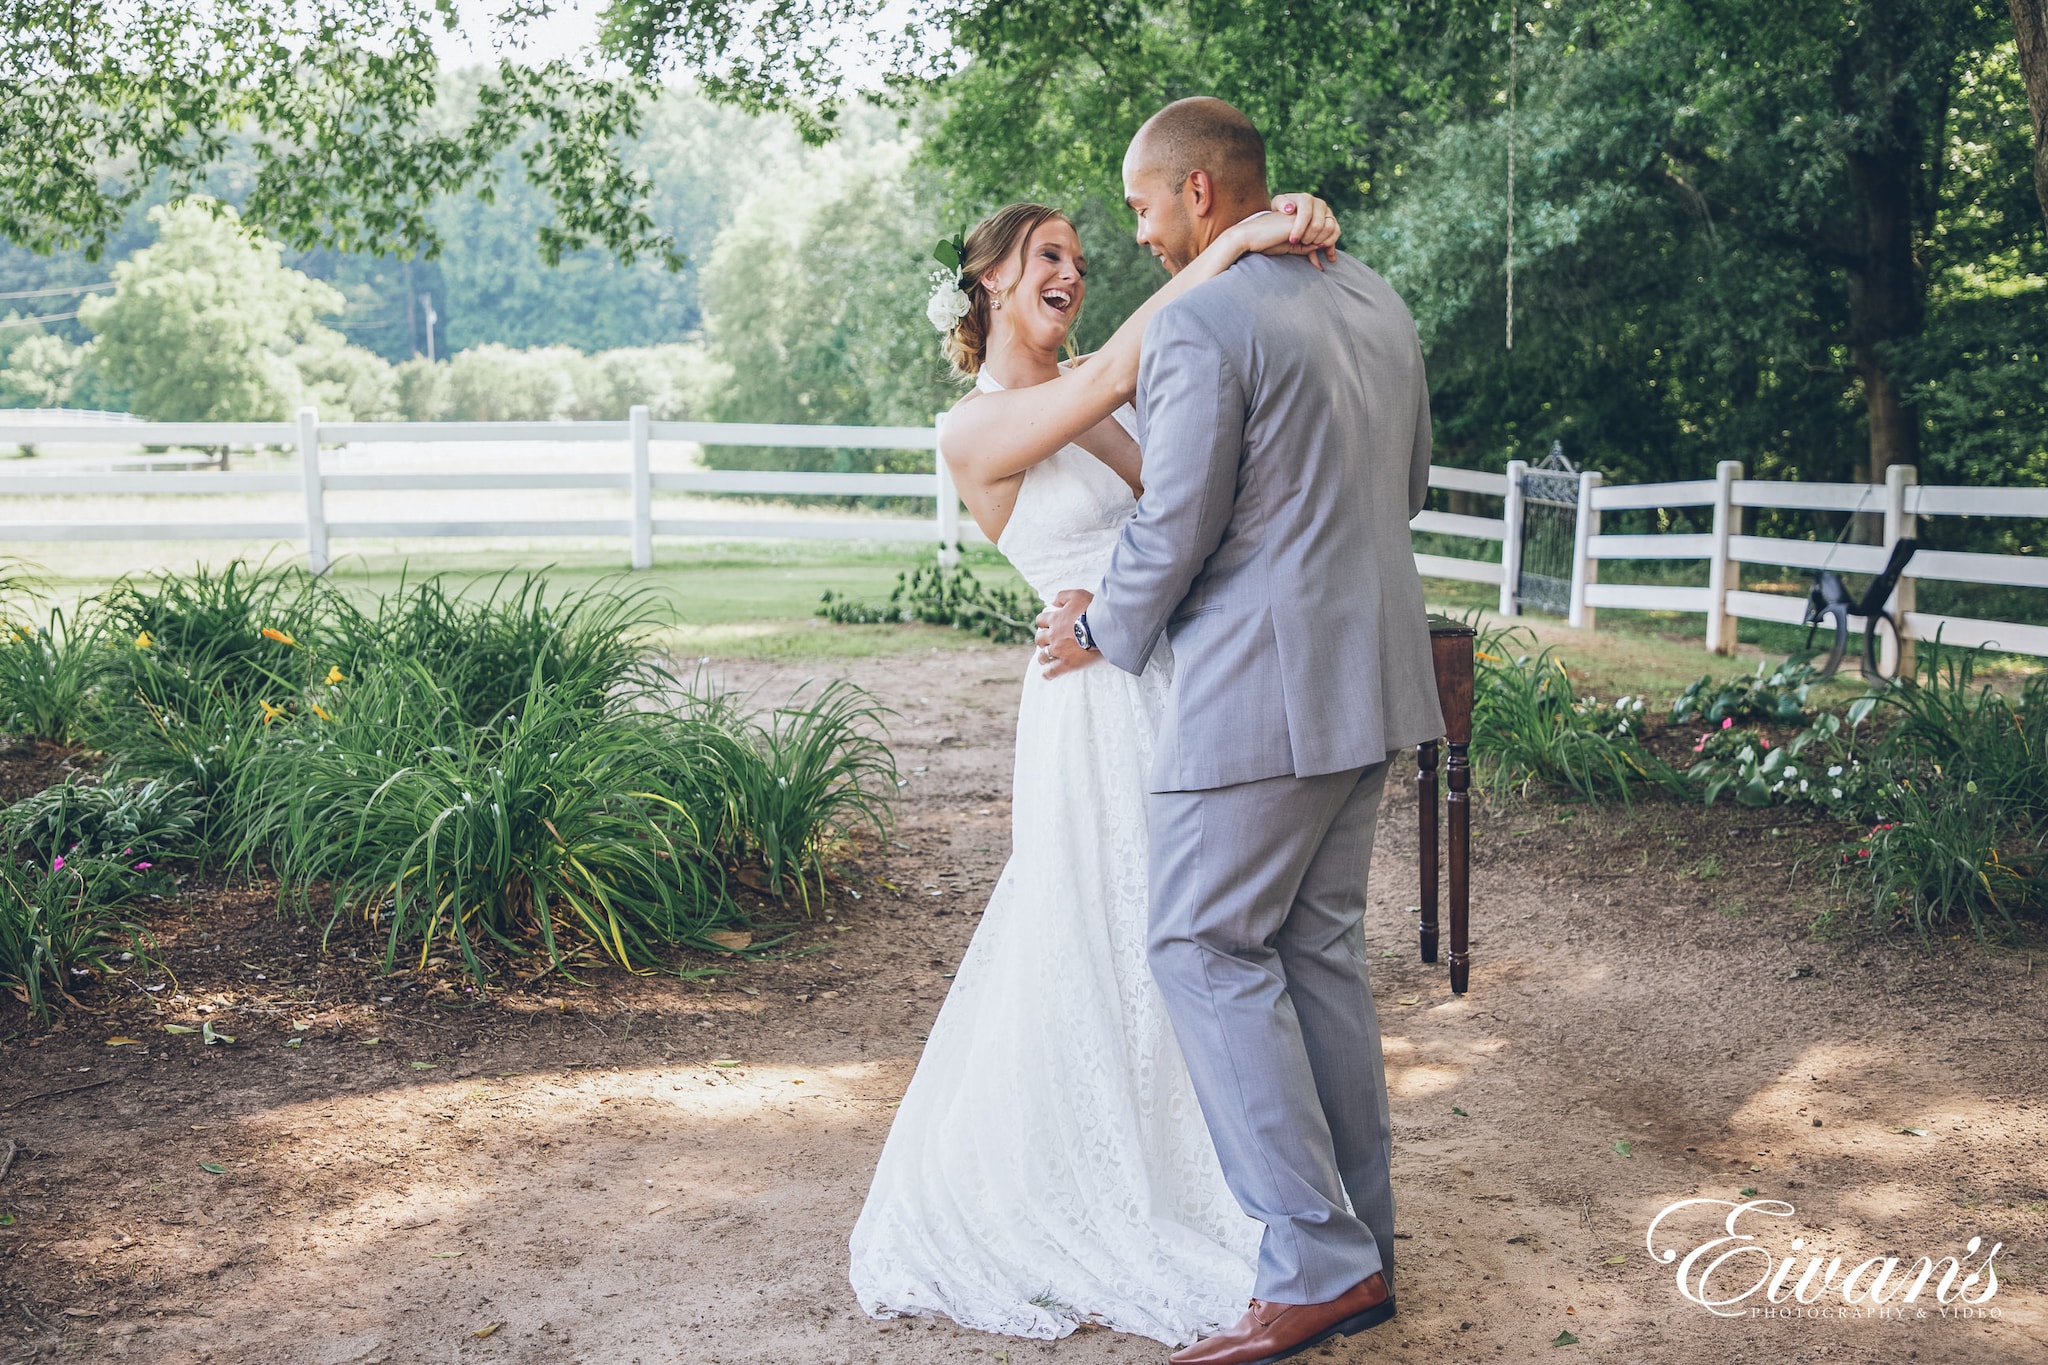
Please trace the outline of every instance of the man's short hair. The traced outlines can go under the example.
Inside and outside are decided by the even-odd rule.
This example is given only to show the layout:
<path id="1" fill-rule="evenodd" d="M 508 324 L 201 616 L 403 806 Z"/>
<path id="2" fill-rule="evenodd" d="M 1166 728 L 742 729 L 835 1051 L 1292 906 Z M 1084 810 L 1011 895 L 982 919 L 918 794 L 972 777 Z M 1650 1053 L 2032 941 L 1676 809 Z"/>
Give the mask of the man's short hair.
<path id="1" fill-rule="evenodd" d="M 1144 147 L 1144 163 L 1164 171 L 1176 194 L 1194 170 L 1205 170 L 1219 193 L 1264 202 L 1268 197 L 1266 159 L 1263 139 L 1250 119 L 1230 104 L 1208 96 L 1178 100 L 1159 111 L 1142 126 L 1133 142 Z"/>

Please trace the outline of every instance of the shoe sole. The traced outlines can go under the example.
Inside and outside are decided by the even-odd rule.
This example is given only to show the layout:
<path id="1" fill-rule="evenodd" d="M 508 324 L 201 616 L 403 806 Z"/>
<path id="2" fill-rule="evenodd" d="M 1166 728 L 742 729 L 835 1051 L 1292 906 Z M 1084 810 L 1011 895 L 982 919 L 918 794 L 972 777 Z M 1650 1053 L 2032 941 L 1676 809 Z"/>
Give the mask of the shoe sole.
<path id="1" fill-rule="evenodd" d="M 1243 1363 L 1243 1365 L 1272 1365 L 1287 1360 L 1340 1335 L 1348 1336 L 1360 1333 L 1382 1324 L 1395 1316 L 1396 1306 L 1394 1297 L 1390 1296 L 1386 1300 L 1351 1317 L 1283 1352 Z"/>

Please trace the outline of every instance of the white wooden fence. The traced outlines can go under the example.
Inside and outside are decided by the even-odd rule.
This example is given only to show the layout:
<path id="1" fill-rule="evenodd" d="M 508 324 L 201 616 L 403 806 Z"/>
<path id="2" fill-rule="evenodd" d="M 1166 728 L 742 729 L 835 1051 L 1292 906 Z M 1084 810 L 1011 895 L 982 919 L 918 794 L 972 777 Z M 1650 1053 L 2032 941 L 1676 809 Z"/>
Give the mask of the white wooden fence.
<path id="1" fill-rule="evenodd" d="M 269 446 L 297 450 L 295 472 L 96 472 L 0 474 L 0 541 L 278 540 L 301 543 L 315 572 L 326 571 L 334 539 L 478 537 L 622 537 L 634 569 L 651 567 L 653 536 L 868 539 L 935 543 L 949 560 L 963 539 L 983 539 L 961 508 L 931 427 L 856 427 L 651 421 L 646 407 L 634 407 L 625 422 L 324 423 L 307 407 L 290 423 L 160 423 L 77 420 L 0 420 L 0 443 L 82 446 Z M 1882 570 L 1893 544 L 1929 515 L 2048 518 L 2048 489 L 1919 486 L 1912 467 L 1894 467 L 1884 486 L 1747 481 L 1740 463 L 1729 461 L 1710 480 L 1607 486 L 1598 472 L 1581 473 L 1569 620 L 1590 629 L 1600 608 L 1703 612 L 1708 649 L 1732 653 L 1737 618 L 1798 623 L 1805 598 L 1740 590 L 1736 566 L 1744 563 L 1873 574 Z M 2048 558 L 1922 550 L 1914 557 L 1891 602 L 1907 641 L 1940 637 L 1945 643 L 2048 656 L 2048 627 L 1923 613 L 1915 606 L 1915 579 L 2048 588 Z M 322 469 L 322 447 L 384 443 L 588 443 L 626 447 L 624 471 L 522 472 L 330 472 Z M 333 520 L 326 514 L 326 493 L 411 491 L 618 490 L 630 494 L 625 517 L 512 520 L 487 519 Z M 1426 511 L 1411 521 L 1413 530 L 1499 544 L 1499 558 L 1475 559 L 1416 552 L 1421 574 L 1497 586 L 1501 614 L 1514 615 L 1521 564 L 1521 461 L 1502 474 L 1433 466 L 1429 486 L 1503 499 L 1499 518 Z M 304 514 L 290 520 L 62 521 L 5 519 L 5 498 L 57 494 L 161 495 L 298 493 Z M 931 473 L 890 474 L 651 470 L 650 443 L 656 440 L 730 446 L 914 450 L 935 452 Z M 656 516 L 656 492 L 932 499 L 929 517 L 689 518 Z M 1882 545 L 1850 545 L 1741 534 L 1742 512 L 1752 508 L 1881 513 Z M 1711 507 L 1710 532 L 1609 536 L 1598 529 L 1603 510 Z M 1705 560 L 1706 587 L 1601 582 L 1602 560 Z"/>
<path id="2" fill-rule="evenodd" d="M 962 533 L 958 499 L 942 461 L 923 474 L 708 471 L 653 472 L 649 446 L 654 439 L 735 446 L 937 450 L 934 428 L 655 422 L 637 405 L 625 421 L 542 422 L 322 423 L 313 408 L 301 408 L 292 423 L 113 423 L 0 422 L 0 442 L 77 446 L 270 446 L 297 450 L 299 468 L 294 473 L 162 472 L 29 473 L 0 475 L 0 497 L 59 494 L 180 495 L 287 493 L 303 495 L 303 517 L 284 521 L 216 520 L 64 522 L 0 518 L 0 541 L 280 540 L 301 542 L 314 572 L 325 572 L 336 538 L 547 537 L 619 537 L 629 539 L 632 567 L 650 568 L 654 535 L 924 540 L 955 547 Z M 629 460 L 625 470 L 556 472 L 330 472 L 322 470 L 321 447 L 386 443 L 591 443 L 627 447 Z M 415 492 L 421 491 L 620 490 L 631 494 L 625 517 L 513 520 L 478 518 L 353 521 L 328 518 L 325 495 L 330 492 Z M 934 518 L 658 518 L 653 504 L 655 492 L 932 498 L 938 510 Z"/>
<path id="3" fill-rule="evenodd" d="M 1913 466 L 1893 466 L 1884 485 L 1747 480 L 1741 462 L 1723 461 L 1711 480 L 1609 486 L 1595 470 L 1579 475 L 1579 511 L 1571 583 L 1569 622 L 1592 629 L 1599 608 L 1703 613 L 1707 648 L 1718 653 L 1734 652 L 1737 618 L 1798 624 L 1804 617 L 1806 597 L 1756 592 L 1739 588 L 1739 564 L 1875 575 L 1882 571 L 1897 540 L 1916 536 L 1919 519 L 1934 516 L 1985 516 L 2048 519 L 2048 488 L 1920 486 Z M 1928 613 L 1917 611 L 1916 579 L 2048 589 L 2048 558 L 1922 549 L 1914 555 L 1886 607 L 1902 622 L 1901 642 L 1939 638 L 1945 644 L 2048 656 L 2048 626 Z M 1430 485 L 1504 498 L 1501 520 L 1425 512 L 1411 523 L 1414 529 L 1500 541 L 1503 549 L 1498 563 L 1417 554 L 1423 574 L 1501 585 L 1500 613 L 1518 614 L 1515 590 L 1521 567 L 1521 476 L 1528 466 L 1516 460 L 1504 476 L 1433 467 Z M 1861 545 L 1742 534 L 1743 514 L 1748 508 L 1881 514 L 1882 543 Z M 1625 535 L 1600 532 L 1603 511 L 1711 507 L 1710 531 Z M 1612 560 L 1706 561 L 1706 587 L 1602 582 L 1600 564 Z M 1864 630 L 1864 618 L 1851 616 L 1851 630 Z"/>

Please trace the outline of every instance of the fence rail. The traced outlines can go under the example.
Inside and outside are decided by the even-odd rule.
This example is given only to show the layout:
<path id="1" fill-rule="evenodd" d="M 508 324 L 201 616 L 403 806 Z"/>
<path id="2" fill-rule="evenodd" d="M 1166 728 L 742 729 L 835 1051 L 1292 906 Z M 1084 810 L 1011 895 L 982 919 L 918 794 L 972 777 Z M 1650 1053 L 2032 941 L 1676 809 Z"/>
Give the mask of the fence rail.
<path id="1" fill-rule="evenodd" d="M 0 475 L 0 496 L 297 494 L 304 512 L 293 520 L 59 521 L 46 518 L 0 520 L 0 541 L 278 540 L 300 542 L 314 571 L 326 570 L 336 538 L 625 537 L 634 569 L 651 566 L 653 536 L 874 539 L 934 542 L 949 559 L 963 540 L 983 540 L 962 510 L 932 427 L 865 427 L 654 421 L 638 406 L 622 422 L 322 422 L 310 407 L 288 423 L 157 423 L 70 414 L 31 419 L 0 412 L 0 444 L 92 446 L 274 446 L 296 451 L 298 468 L 288 473 L 110 471 Z M 2048 517 L 2048 489 L 1920 486 L 1911 467 L 1895 467 L 1884 486 L 1746 480 L 1740 462 L 1728 461 L 1710 479 L 1609 486 L 1597 471 L 1578 475 L 1578 519 L 1570 573 L 1571 623 L 1591 627 L 1600 608 L 1704 613 L 1708 648 L 1732 652 L 1736 619 L 1798 623 L 1805 598 L 1742 590 L 1737 570 L 1743 563 L 1874 575 L 1922 516 Z M 1430 487 L 1503 499 L 1501 517 L 1425 510 L 1411 522 L 1412 530 L 1498 546 L 1497 558 L 1414 553 L 1422 575 L 1498 586 L 1501 613 L 1516 614 L 1523 566 L 1523 463 L 1515 460 L 1504 474 L 1433 465 Z M 2048 627 L 1923 613 L 1915 605 L 1915 580 L 2048 588 L 2048 558 L 1924 550 L 1915 556 L 1889 604 L 1904 624 L 1903 642 L 1928 638 L 2048 656 Z M 322 448 L 396 443 L 573 443 L 626 448 L 627 469 L 606 471 L 344 472 L 323 469 Z M 598 491 L 627 493 L 626 515 L 512 520 L 471 517 L 374 519 L 328 516 L 327 493 Z M 829 473 L 733 470 L 652 471 L 649 445 L 656 440 L 723 446 L 930 451 L 933 468 L 922 473 Z M 654 493 L 931 499 L 930 516 L 713 518 L 656 515 Z M 1882 545 L 1839 545 L 1742 533 L 1742 514 L 1751 508 L 1881 514 Z M 1602 534 L 1603 511 L 1712 508 L 1709 532 Z M 1599 581 L 1602 561 L 1707 561 L 1707 587 Z"/>

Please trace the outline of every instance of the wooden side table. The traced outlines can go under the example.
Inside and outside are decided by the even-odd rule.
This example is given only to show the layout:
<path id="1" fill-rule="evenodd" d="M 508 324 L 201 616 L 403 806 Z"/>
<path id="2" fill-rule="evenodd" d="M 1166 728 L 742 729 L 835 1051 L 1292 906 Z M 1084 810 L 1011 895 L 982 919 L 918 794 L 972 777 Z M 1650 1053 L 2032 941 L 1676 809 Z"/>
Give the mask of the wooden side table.
<path id="1" fill-rule="evenodd" d="M 1469 975 L 1470 745 L 1473 696 L 1474 628 L 1449 618 L 1433 614 L 1429 618 L 1433 666 L 1440 705 L 1445 722 L 1448 756 L 1446 761 L 1448 829 L 1449 955 L 1450 986 L 1455 994 L 1466 993 Z M 1423 963 L 1435 963 L 1438 955 L 1439 826 L 1438 809 L 1438 740 L 1417 745 L 1421 892 L 1420 953 Z"/>

